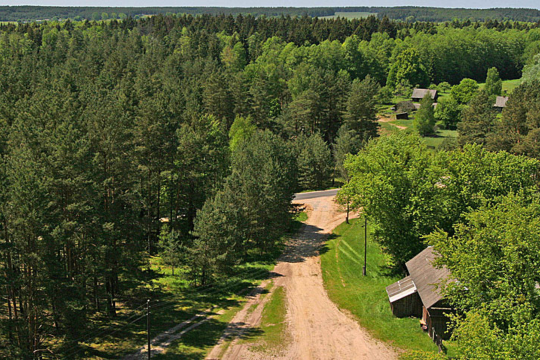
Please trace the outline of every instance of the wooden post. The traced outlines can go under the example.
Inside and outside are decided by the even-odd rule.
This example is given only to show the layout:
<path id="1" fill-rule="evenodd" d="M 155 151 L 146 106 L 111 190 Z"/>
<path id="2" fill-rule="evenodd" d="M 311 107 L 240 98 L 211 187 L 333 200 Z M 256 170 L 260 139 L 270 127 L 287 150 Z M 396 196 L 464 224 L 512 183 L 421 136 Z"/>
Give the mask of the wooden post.
<path id="1" fill-rule="evenodd" d="M 151 348 L 150 329 L 150 299 L 148 299 L 147 302 L 147 338 L 148 346 L 147 344 L 148 354 L 148 360 L 152 359 L 151 358 Z"/>
<path id="2" fill-rule="evenodd" d="M 367 218 L 365 214 L 364 213 L 365 225 L 364 224 L 365 231 L 365 235 L 364 260 L 363 272 L 363 276 L 366 276 L 367 270 Z"/>

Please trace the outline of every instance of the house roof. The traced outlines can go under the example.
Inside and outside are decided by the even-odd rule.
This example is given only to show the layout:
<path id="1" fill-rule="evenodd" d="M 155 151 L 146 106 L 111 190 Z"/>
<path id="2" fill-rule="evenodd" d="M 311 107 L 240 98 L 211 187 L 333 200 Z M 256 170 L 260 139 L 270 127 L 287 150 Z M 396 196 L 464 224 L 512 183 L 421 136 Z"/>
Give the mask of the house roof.
<path id="1" fill-rule="evenodd" d="M 494 107 L 498 107 L 502 108 L 506 106 L 506 102 L 508 101 L 508 97 L 498 96 L 497 95 L 496 101 L 494 105 Z"/>
<path id="2" fill-rule="evenodd" d="M 410 276 L 406 277 L 386 287 L 386 291 L 388 295 L 390 303 L 392 303 L 416 292 L 417 290 L 415 284 Z"/>
<path id="3" fill-rule="evenodd" d="M 446 278 L 450 275 L 450 271 L 445 267 L 438 269 L 433 266 L 433 262 L 437 256 L 432 247 L 428 247 L 405 264 L 413 281 L 424 306 L 427 310 L 443 298 L 438 287 L 436 286 L 442 279 Z"/>
<path id="4" fill-rule="evenodd" d="M 437 95 L 437 90 L 425 89 L 415 88 L 413 91 L 411 98 L 416 99 L 423 99 L 427 93 L 430 93 L 433 100 L 434 99 L 435 99 Z"/>

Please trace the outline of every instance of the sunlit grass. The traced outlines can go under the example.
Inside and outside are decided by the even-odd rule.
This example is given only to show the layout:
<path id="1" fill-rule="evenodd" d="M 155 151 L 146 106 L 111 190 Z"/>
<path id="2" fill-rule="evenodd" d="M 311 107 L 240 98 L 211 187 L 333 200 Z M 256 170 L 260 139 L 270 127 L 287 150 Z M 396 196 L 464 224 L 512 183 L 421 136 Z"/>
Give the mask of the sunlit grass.
<path id="1" fill-rule="evenodd" d="M 333 238 L 326 243 L 327 250 L 321 256 L 324 285 L 331 300 L 341 308 L 350 312 L 374 337 L 387 342 L 397 347 L 405 350 L 412 349 L 436 352 L 437 348 L 426 333 L 421 330 L 418 318 L 397 318 L 392 314 L 385 288 L 402 277 L 392 274 L 389 268 L 387 258 L 381 251 L 379 246 L 368 237 L 367 256 L 367 276 L 362 276 L 362 268 L 364 261 L 364 220 L 352 220 L 350 224 L 343 224 L 335 229 Z"/>

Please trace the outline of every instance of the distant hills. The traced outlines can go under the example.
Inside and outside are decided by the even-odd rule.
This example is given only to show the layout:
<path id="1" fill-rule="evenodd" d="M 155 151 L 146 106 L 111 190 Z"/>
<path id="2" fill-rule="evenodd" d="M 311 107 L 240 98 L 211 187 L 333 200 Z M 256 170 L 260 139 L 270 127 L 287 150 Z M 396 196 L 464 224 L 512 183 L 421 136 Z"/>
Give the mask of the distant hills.
<path id="1" fill-rule="evenodd" d="M 0 21 L 20 21 L 25 22 L 43 20 L 60 20 L 64 19 L 81 20 L 96 20 L 131 17 L 136 18 L 147 15 L 166 14 L 189 14 L 193 15 L 210 14 L 214 15 L 218 14 L 243 15 L 250 14 L 254 16 L 305 16 L 316 17 L 331 16 L 338 12 L 359 12 L 372 13 L 381 18 L 385 16 L 391 19 L 407 21 L 433 21 L 438 22 L 451 21 L 455 19 L 476 21 L 495 20 L 501 21 L 505 20 L 535 22 L 540 21 L 540 10 L 532 9 L 499 8 L 487 9 L 442 8 L 426 7 L 328 7 L 306 8 L 264 7 L 242 8 L 208 7 L 61 7 L 39 6 L 0 6 Z"/>

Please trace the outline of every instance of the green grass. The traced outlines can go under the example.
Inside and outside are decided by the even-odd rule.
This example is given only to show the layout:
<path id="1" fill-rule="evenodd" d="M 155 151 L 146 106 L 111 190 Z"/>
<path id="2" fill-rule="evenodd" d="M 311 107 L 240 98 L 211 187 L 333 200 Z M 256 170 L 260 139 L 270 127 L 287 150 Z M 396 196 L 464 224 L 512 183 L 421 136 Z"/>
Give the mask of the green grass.
<path id="1" fill-rule="evenodd" d="M 436 136 L 430 137 L 425 137 L 423 138 L 428 147 L 432 148 L 436 148 L 440 146 L 446 139 L 451 138 L 457 138 L 457 131 L 455 130 L 438 130 Z"/>
<path id="2" fill-rule="evenodd" d="M 362 12 L 335 12 L 335 14 L 330 16 L 322 16 L 318 18 L 325 19 L 334 19 L 340 17 L 340 18 L 353 19 L 364 18 L 368 17 L 372 15 L 376 15 L 376 13 Z"/>
<path id="3" fill-rule="evenodd" d="M 521 79 L 516 79 L 512 80 L 504 80 L 502 86 L 503 93 L 505 91 L 509 94 L 511 94 L 514 89 L 521 84 Z M 485 83 L 480 83 L 479 86 L 480 89 L 484 89 L 485 85 Z"/>
<path id="4" fill-rule="evenodd" d="M 303 212 L 301 212 L 294 216 L 294 221 L 300 222 L 304 222 L 306 221 L 308 217 L 307 213 Z"/>
<path id="5" fill-rule="evenodd" d="M 263 352 L 269 354 L 276 354 L 285 346 L 288 340 L 286 330 L 286 316 L 287 312 L 286 303 L 286 296 L 284 288 L 281 286 L 277 286 L 273 292 L 270 299 L 266 304 L 263 310 L 260 328 L 256 329 L 261 335 L 251 337 L 247 342 L 255 342 L 258 344 L 253 349 L 259 352 Z"/>
<path id="6" fill-rule="evenodd" d="M 404 119 L 398 119 L 393 121 L 392 121 L 389 123 L 394 124 L 400 126 L 402 126 L 407 128 L 411 128 L 413 125 L 413 120 L 411 119 L 406 120 Z"/>
<path id="7" fill-rule="evenodd" d="M 364 245 L 364 237 L 363 220 L 352 220 L 350 224 L 343 224 L 336 228 L 332 237 L 327 243 L 325 251 L 321 256 L 321 262 L 324 284 L 330 298 L 339 307 L 348 311 L 356 317 L 361 325 L 369 331 L 374 337 L 387 342 L 399 348 L 406 350 L 421 350 L 434 352 L 438 349 L 426 333 L 421 330 L 418 318 L 396 318 L 391 312 L 385 288 L 402 277 L 391 275 L 386 256 L 382 253 L 379 246 L 372 241 L 368 241 L 367 252 L 367 276 L 361 276 L 363 263 Z"/>

